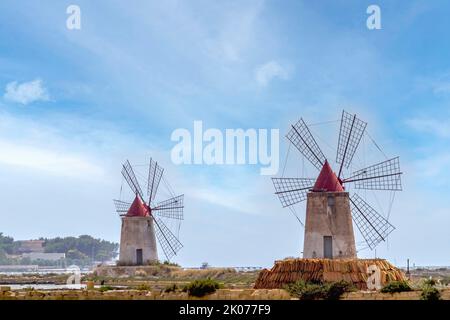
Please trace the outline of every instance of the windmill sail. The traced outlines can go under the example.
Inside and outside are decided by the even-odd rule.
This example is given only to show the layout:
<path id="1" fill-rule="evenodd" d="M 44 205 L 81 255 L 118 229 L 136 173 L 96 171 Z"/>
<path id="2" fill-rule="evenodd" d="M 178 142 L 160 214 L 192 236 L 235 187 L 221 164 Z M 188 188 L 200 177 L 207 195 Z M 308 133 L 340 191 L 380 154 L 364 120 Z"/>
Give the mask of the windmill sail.
<path id="1" fill-rule="evenodd" d="M 132 203 L 126 202 L 119 200 L 114 199 L 114 204 L 116 208 L 116 212 L 120 215 L 125 215 L 128 211 Z"/>
<path id="2" fill-rule="evenodd" d="M 157 211 L 157 215 L 161 217 L 183 220 L 183 211 L 184 207 L 183 203 L 184 199 L 184 195 L 180 195 L 164 201 L 159 203 L 156 207 L 152 208 L 152 211 Z"/>
<path id="3" fill-rule="evenodd" d="M 179 240 L 176 237 L 168 228 L 159 217 L 153 217 L 156 226 L 155 230 L 156 236 L 165 255 L 169 261 L 183 246 Z"/>
<path id="4" fill-rule="evenodd" d="M 398 156 L 396 157 L 379 163 L 357 171 L 353 173 L 350 178 L 344 179 L 344 183 L 355 182 L 355 189 L 382 190 L 387 190 L 400 191 L 402 190 L 400 165 Z"/>
<path id="5" fill-rule="evenodd" d="M 302 154 L 306 158 L 320 171 L 326 159 L 321 150 L 304 121 L 301 118 L 296 124 L 291 126 L 291 129 L 286 136 L 291 142 Z"/>
<path id="6" fill-rule="evenodd" d="M 366 128 L 367 123 L 357 118 L 356 115 L 352 115 L 348 113 L 343 110 L 341 121 L 340 131 L 338 141 L 338 146 L 336 158 L 336 162 L 341 165 L 340 166 L 338 177 L 341 178 L 342 169 L 344 166 L 348 168 L 351 162 Z"/>
<path id="7" fill-rule="evenodd" d="M 283 207 L 287 207 L 300 202 L 306 200 L 307 194 L 309 190 L 313 188 L 316 179 L 302 178 L 272 178 L 273 183 L 276 191 L 275 194 L 277 194 L 281 202 Z"/>
<path id="8" fill-rule="evenodd" d="M 352 210 L 352 218 L 357 226 L 370 249 L 374 249 L 381 241 L 385 241 L 386 237 L 396 228 L 377 212 L 357 194 L 354 194 L 350 199 Z"/>
<path id="9" fill-rule="evenodd" d="M 156 195 L 159 184 L 163 173 L 164 169 L 158 165 L 159 164 L 151 159 L 150 158 L 149 170 L 147 188 L 147 194 L 149 197 L 149 204 L 153 201 Z"/>
<path id="10" fill-rule="evenodd" d="M 123 166 L 122 170 L 122 174 L 125 179 L 132 190 L 135 194 L 140 196 L 143 201 L 143 198 L 144 200 L 142 191 L 129 161 L 127 160 Z"/>

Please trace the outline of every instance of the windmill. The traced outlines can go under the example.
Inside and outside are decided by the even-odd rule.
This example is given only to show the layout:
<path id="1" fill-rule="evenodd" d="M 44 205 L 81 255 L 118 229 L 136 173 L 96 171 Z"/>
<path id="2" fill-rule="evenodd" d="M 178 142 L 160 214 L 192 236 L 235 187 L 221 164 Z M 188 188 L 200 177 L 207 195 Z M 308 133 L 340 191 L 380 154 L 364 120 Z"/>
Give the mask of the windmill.
<path id="1" fill-rule="evenodd" d="M 158 260 L 156 241 L 156 237 L 168 261 L 182 248 L 182 244 L 178 239 L 170 230 L 162 220 L 164 218 L 183 220 L 183 206 L 184 195 L 179 195 L 158 203 L 154 203 L 160 182 L 163 177 L 163 168 L 158 165 L 158 163 L 150 159 L 146 184 L 146 194 L 147 198 L 144 198 L 144 194 L 132 167 L 128 160 L 123 164 L 121 172 L 134 195 L 134 199 L 131 203 L 120 200 L 113 200 L 116 208 L 116 212 L 121 216 L 122 222 L 119 260 L 119 264 L 124 265 L 138 265 L 147 264 Z"/>
<path id="2" fill-rule="evenodd" d="M 356 258 L 356 250 L 352 220 L 360 231 L 369 248 L 373 249 L 396 228 L 371 206 L 357 193 L 350 195 L 345 190 L 345 185 L 353 183 L 355 189 L 362 190 L 383 190 L 402 191 L 399 157 L 392 158 L 365 168 L 355 171 L 345 178 L 343 176 L 344 169 L 348 169 L 351 163 L 366 128 L 367 123 L 343 110 L 341 119 L 336 158 L 336 162 L 339 167 L 338 174 L 334 172 L 303 119 L 292 125 L 286 137 L 315 168 L 320 171 L 318 178 L 272 178 L 275 189 L 283 207 L 288 207 L 307 199 L 303 258 Z"/>

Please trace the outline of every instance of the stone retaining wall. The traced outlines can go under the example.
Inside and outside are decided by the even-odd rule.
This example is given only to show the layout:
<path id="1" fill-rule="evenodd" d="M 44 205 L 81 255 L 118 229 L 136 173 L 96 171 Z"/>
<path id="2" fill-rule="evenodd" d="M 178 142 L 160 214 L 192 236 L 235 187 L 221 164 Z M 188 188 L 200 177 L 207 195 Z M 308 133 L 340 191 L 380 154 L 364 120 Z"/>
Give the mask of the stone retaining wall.
<path id="1" fill-rule="evenodd" d="M 253 289 L 219 289 L 214 293 L 201 298 L 189 297 L 187 293 L 181 292 L 174 292 L 166 293 L 159 291 L 120 290 L 113 290 L 102 292 L 95 290 L 66 290 L 44 291 L 32 290 L 34 291 L 6 291 L 0 292 L 0 300 L 199 300 L 286 300 L 291 299 L 290 295 L 284 290 L 280 289 L 274 289 L 270 290 L 266 289 L 257 290 Z"/>
<path id="2" fill-rule="evenodd" d="M 163 293 L 159 291 L 118 290 L 114 290 L 102 292 L 95 290 L 80 290 L 28 291 L 0 291 L 0 300 L 200 300 L 288 300 L 293 299 L 285 290 L 279 289 L 219 289 L 215 293 L 201 298 L 189 297 L 187 293 L 179 292 Z M 392 294 L 386 293 L 357 291 L 343 295 L 342 300 L 419 300 L 421 291 L 404 292 Z M 450 300 L 450 289 L 442 289 L 441 294 L 443 299 Z"/>
<path id="3" fill-rule="evenodd" d="M 359 291 L 357 292 L 353 292 L 345 294 L 342 297 L 343 300 L 420 300 L 421 292 L 423 291 L 415 291 L 395 293 L 391 294 L 392 293 L 369 292 Z M 450 300 L 450 289 L 442 289 L 441 292 L 441 298 L 444 300 Z"/>

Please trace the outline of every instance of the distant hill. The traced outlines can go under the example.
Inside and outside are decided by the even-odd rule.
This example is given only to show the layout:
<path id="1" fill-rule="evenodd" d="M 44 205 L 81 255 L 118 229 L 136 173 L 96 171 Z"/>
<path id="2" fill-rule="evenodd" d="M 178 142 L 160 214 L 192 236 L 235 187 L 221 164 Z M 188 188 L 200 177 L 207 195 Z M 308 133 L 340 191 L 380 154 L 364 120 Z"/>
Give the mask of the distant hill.
<path id="1" fill-rule="evenodd" d="M 106 261 L 116 257 L 120 244 L 96 238 L 88 235 L 82 235 L 75 237 L 39 238 L 40 241 L 15 241 L 12 237 L 3 235 L 3 233 L 0 233 L 0 264 L 2 264 L 2 260 L 8 259 L 5 255 L 18 255 L 24 252 L 24 243 L 28 244 L 31 242 L 42 244 L 42 248 L 34 248 L 29 250 L 33 251 L 36 250 L 48 253 L 65 253 L 68 260 L 78 261 Z"/>

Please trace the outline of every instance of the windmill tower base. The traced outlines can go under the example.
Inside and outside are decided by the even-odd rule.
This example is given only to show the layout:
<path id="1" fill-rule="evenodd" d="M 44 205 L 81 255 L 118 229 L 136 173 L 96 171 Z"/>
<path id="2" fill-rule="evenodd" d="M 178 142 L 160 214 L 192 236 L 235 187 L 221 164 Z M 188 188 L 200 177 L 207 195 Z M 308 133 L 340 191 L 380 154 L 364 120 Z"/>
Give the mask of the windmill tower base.
<path id="1" fill-rule="evenodd" d="M 307 204 L 304 243 L 303 258 L 349 259 L 357 258 L 349 199 L 349 194 L 346 192 L 309 192 L 307 195 Z"/>
<path id="2" fill-rule="evenodd" d="M 122 219 L 120 250 L 118 265 L 144 265 L 149 264 L 158 260 L 156 241 L 154 230 L 154 222 L 150 216 L 135 216 L 131 217 L 125 216 Z"/>

